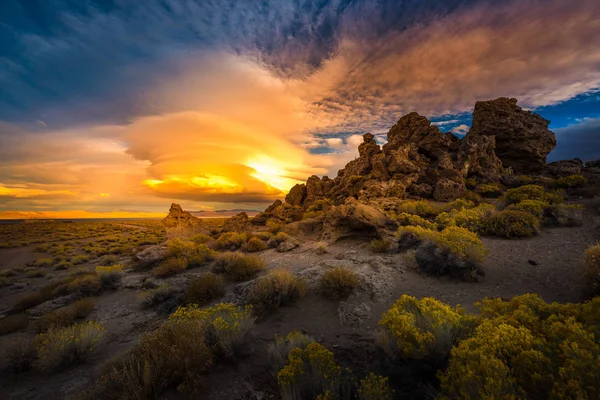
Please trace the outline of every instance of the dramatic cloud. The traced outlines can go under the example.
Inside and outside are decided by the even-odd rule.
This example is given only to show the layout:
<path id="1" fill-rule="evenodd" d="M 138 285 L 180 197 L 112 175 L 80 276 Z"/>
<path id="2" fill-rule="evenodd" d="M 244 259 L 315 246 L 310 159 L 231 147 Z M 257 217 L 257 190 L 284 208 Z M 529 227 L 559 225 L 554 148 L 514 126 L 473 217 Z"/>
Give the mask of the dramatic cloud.
<path id="1" fill-rule="evenodd" d="M 558 144 L 557 148 L 549 155 L 548 160 L 553 161 L 576 158 L 580 158 L 584 161 L 600 160 L 600 118 L 594 118 L 582 122 L 578 124 L 555 130 Z"/>
<path id="2" fill-rule="evenodd" d="M 101 6 L 98 2 L 82 0 L 77 7 L 53 0 L 32 7 L 16 0 L 8 0 L 0 25 L 0 88 L 0 179 L 0 209 L 158 210 L 170 201 L 181 201 L 190 208 L 230 208 L 232 203 L 258 208 L 284 195 L 291 186 L 313 174 L 333 174 L 355 156 L 363 133 L 372 132 L 383 145 L 387 129 L 410 110 L 435 118 L 440 129 L 462 135 L 469 130 L 468 114 L 477 100 L 508 96 L 520 98 L 522 106 L 543 109 L 543 116 L 552 119 L 552 110 L 600 88 L 600 3 L 595 0 L 516 0 L 499 3 L 488 0 L 412 0 L 306 1 L 276 0 L 167 2 L 152 0 L 126 5 Z M 560 144 L 551 157 L 576 156 L 594 158 L 596 121 L 556 130 Z"/>

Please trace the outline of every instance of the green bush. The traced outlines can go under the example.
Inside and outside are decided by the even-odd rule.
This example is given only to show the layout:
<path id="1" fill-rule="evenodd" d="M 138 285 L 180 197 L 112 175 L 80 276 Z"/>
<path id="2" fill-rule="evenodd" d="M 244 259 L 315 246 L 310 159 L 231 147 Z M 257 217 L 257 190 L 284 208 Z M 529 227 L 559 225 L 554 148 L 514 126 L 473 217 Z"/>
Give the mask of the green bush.
<path id="1" fill-rule="evenodd" d="M 212 269 L 213 272 L 218 273 L 223 273 L 230 279 L 237 281 L 241 281 L 249 279 L 257 273 L 265 268 L 265 264 L 261 257 L 231 252 L 224 253 L 221 253 L 216 256 Z"/>
<path id="2" fill-rule="evenodd" d="M 322 293 L 327 297 L 333 299 L 341 299 L 350 295 L 354 290 L 360 286 L 360 278 L 356 273 L 346 268 L 340 267 L 334 267 L 329 269 L 322 274 L 320 280 L 320 285 Z"/>
<path id="3" fill-rule="evenodd" d="M 407 200 L 399 204 L 397 208 L 398 213 L 405 213 L 409 214 L 418 215 L 425 218 L 430 217 L 437 215 L 439 211 L 435 209 L 433 205 L 429 202 L 425 200 L 421 200 L 417 201 Z"/>
<path id="4" fill-rule="evenodd" d="M 546 193 L 543 187 L 538 185 L 526 185 L 518 188 L 510 189 L 506 191 L 503 197 L 507 205 L 519 203 L 525 200 L 535 200 L 547 202 L 551 203 L 560 202 L 559 198 L 554 194 L 550 194 Z"/>
<path id="5" fill-rule="evenodd" d="M 515 210 L 502 210 L 487 215 L 481 222 L 481 233 L 488 236 L 495 236 L 507 238 L 512 238 L 527 237 L 537 235 L 540 223 L 538 218 L 527 212 Z"/>
<path id="6" fill-rule="evenodd" d="M 583 274 L 587 292 L 586 294 L 591 297 L 596 296 L 600 296 L 600 243 L 587 249 L 584 256 L 584 267 Z"/>
<path id="7" fill-rule="evenodd" d="M 458 210 L 453 210 L 449 212 L 442 212 L 436 217 L 435 221 L 438 226 L 443 228 L 451 226 L 456 226 L 467 229 L 476 233 L 481 227 L 481 220 L 495 209 L 495 207 L 489 204 L 484 203 L 472 208 L 465 208 Z M 431 230 L 435 228 L 427 228 Z"/>
<path id="8" fill-rule="evenodd" d="M 151 270 L 151 274 L 156 277 L 163 278 L 171 276 L 186 270 L 188 266 L 188 259 L 184 257 L 172 257 L 167 259 L 162 262 L 156 267 Z"/>
<path id="9" fill-rule="evenodd" d="M 379 345 L 394 359 L 406 359 L 425 360 L 436 365 L 442 365 L 449 355 L 453 345 L 467 334 L 473 323 L 473 319 L 465 315 L 464 311 L 459 308 L 453 308 L 433 298 L 426 297 L 420 300 L 408 295 L 402 295 L 388 311 L 384 313 L 380 322 Z"/>
<path id="10" fill-rule="evenodd" d="M 0 372 L 11 374 L 18 374 L 28 371 L 33 365 L 37 355 L 35 344 L 33 339 L 29 337 L 16 337 L 3 341 L 0 346 Z"/>
<path id="11" fill-rule="evenodd" d="M 52 328 L 36 337 L 36 344 L 38 351 L 38 365 L 43 370 L 50 370 L 63 365 L 78 363 L 86 361 L 90 357 L 95 354 L 103 342 L 105 335 L 104 327 L 100 324 L 93 321 L 77 324 L 71 326 L 58 328 Z"/>
<path id="12" fill-rule="evenodd" d="M 256 280 L 250 291 L 249 298 L 249 302 L 256 310 L 275 311 L 280 307 L 293 304 L 306 294 L 307 289 L 305 280 L 297 277 L 285 270 L 272 270 L 265 276 L 261 277 Z"/>
<path id="13" fill-rule="evenodd" d="M 524 200 L 520 202 L 510 205 L 507 209 L 527 212 L 533 215 L 538 218 L 542 218 L 546 210 L 549 206 L 549 204 L 543 201 L 539 200 Z"/>
<path id="14" fill-rule="evenodd" d="M 499 197 L 502 193 L 502 189 L 499 185 L 495 184 L 481 184 L 477 189 L 479 193 L 481 193 L 482 196 L 490 198 L 495 198 Z"/>
<path id="15" fill-rule="evenodd" d="M 572 175 L 558 179 L 556 183 L 558 187 L 569 189 L 581 187 L 587 185 L 588 181 L 584 176 L 580 175 Z"/>
<path id="16" fill-rule="evenodd" d="M 243 250 L 247 252 L 258 252 L 266 250 L 269 246 L 264 241 L 257 237 L 254 237 L 249 240 L 243 246 Z"/>
<path id="17" fill-rule="evenodd" d="M 475 207 L 475 203 L 471 201 L 461 198 L 445 204 L 444 204 L 438 208 L 439 212 L 450 212 L 455 210 L 459 210 L 468 209 Z"/>
<path id="18" fill-rule="evenodd" d="M 55 264 L 54 265 L 53 269 L 56 270 L 64 270 L 69 269 L 74 267 L 74 264 L 71 262 L 64 260 L 62 260 Z"/>
<path id="19" fill-rule="evenodd" d="M 89 256 L 85 255 L 78 255 L 71 258 L 71 263 L 75 265 L 78 265 L 83 264 L 89 261 Z"/>
<path id="20" fill-rule="evenodd" d="M 191 267 L 204 265 L 214 259 L 214 252 L 206 246 L 202 244 L 198 244 L 192 241 L 179 239 L 172 239 L 167 243 L 168 257 L 178 259 L 185 259 L 187 262 L 187 266 Z"/>
<path id="21" fill-rule="evenodd" d="M 212 300 L 220 298 L 224 296 L 226 292 L 225 280 L 221 276 L 211 273 L 207 273 L 191 279 L 188 285 L 186 293 L 186 302 L 188 303 L 202 305 Z"/>

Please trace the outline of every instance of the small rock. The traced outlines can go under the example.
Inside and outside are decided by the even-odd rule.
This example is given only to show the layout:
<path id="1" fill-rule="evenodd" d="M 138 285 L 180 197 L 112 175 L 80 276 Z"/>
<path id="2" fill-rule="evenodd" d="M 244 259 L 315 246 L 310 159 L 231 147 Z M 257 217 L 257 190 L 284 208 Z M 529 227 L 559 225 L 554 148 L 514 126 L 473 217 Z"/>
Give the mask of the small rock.
<path id="1" fill-rule="evenodd" d="M 539 263 L 533 260 L 528 260 L 528 262 L 530 265 L 537 266 L 538 264 Z"/>
<path id="2" fill-rule="evenodd" d="M 299 242 L 295 239 L 292 238 L 284 242 L 280 243 L 278 247 L 276 249 L 277 252 L 288 252 L 300 246 Z"/>

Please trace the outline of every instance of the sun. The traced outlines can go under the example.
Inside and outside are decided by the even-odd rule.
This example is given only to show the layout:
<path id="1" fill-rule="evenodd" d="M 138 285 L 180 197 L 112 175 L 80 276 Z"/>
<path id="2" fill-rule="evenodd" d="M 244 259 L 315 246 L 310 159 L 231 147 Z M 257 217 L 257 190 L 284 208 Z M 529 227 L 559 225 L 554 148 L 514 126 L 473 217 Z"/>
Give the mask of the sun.
<path id="1" fill-rule="evenodd" d="M 256 171 L 249 175 L 285 193 L 287 193 L 298 181 L 289 177 L 289 173 L 286 169 L 284 163 L 267 156 L 259 155 L 249 160 L 246 164 L 249 168 L 250 167 Z"/>

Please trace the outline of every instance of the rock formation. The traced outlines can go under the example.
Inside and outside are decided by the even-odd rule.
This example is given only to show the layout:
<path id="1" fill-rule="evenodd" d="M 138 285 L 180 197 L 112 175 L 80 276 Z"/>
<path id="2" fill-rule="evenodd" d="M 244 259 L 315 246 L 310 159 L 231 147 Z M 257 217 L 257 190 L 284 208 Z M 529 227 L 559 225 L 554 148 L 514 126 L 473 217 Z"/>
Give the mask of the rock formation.
<path id="1" fill-rule="evenodd" d="M 511 167 L 515 173 L 528 174 L 541 171 L 546 163 L 546 157 L 556 146 L 556 139 L 554 133 L 548 130 L 549 121 L 534 113 L 522 110 L 517 104 L 517 100 L 513 98 L 501 98 L 494 100 L 477 102 L 473 114 L 473 120 L 469 135 L 482 136 L 494 136 L 496 140 L 495 153 L 506 167 Z"/>
<path id="2" fill-rule="evenodd" d="M 466 179 L 477 184 L 498 183 L 511 177 L 512 172 L 529 173 L 541 171 L 546 166 L 546 156 L 556 145 L 554 134 L 548 130 L 548 121 L 539 116 L 518 107 L 516 99 L 500 98 L 493 101 L 477 102 L 473 116 L 473 126 L 464 138 L 460 139 L 448 132 L 442 132 L 426 118 L 414 112 L 404 116 L 388 131 L 386 144 L 381 148 L 371 133 L 365 134 L 358 150 L 359 156 L 340 170 L 335 178 L 311 176 L 305 184 L 298 184 L 291 189 L 283 202 L 278 200 L 251 221 L 256 225 L 263 225 L 269 220 L 288 223 L 302 220 L 305 211 L 327 211 L 326 216 L 333 216 L 345 211 L 351 199 L 363 204 L 382 203 L 385 198 L 428 198 L 438 201 L 451 201 L 466 193 Z"/>
<path id="3" fill-rule="evenodd" d="M 186 211 L 183 211 L 182 207 L 178 204 L 173 203 L 170 208 L 169 213 L 163 220 L 163 223 L 168 227 L 175 227 L 179 226 L 188 227 L 194 227 L 202 224 L 202 220 L 196 217 L 192 216 L 190 212 Z"/>

